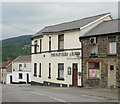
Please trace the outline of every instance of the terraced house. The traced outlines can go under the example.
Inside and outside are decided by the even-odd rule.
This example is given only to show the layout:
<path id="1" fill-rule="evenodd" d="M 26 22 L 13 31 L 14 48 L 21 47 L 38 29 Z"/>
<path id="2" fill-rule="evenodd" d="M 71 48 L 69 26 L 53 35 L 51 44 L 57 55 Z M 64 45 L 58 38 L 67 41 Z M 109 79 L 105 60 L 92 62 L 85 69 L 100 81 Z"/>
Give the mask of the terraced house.
<path id="1" fill-rule="evenodd" d="M 32 51 L 31 49 L 32 57 L 31 56 L 32 64 L 32 84 L 44 85 L 63 86 L 82 86 L 82 69 L 81 47 L 82 47 L 80 42 L 79 41 L 79 37 L 81 36 L 97 25 L 105 20 L 112 20 L 110 13 L 104 13 L 106 14 L 102 14 L 94 16 L 84 18 L 79 20 L 73 21 L 45 27 L 34 35 L 32 38 Z"/>
<path id="2" fill-rule="evenodd" d="M 99 24 L 92 29 L 88 32 L 81 36 L 80 39 L 82 43 L 82 56 L 83 60 L 82 64 L 83 74 L 83 82 L 84 86 L 95 87 L 100 87 L 107 88 L 107 87 L 111 88 L 115 88 L 120 87 L 120 34 L 119 25 L 120 21 L 118 18 L 117 20 L 113 20 L 105 21 Z"/>

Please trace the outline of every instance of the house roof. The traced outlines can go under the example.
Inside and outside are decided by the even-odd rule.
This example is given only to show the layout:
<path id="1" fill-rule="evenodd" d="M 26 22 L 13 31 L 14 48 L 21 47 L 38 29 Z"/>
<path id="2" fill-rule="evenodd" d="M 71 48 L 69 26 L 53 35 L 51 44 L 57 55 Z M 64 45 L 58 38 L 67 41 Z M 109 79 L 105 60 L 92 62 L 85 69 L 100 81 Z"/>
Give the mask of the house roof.
<path id="1" fill-rule="evenodd" d="M 31 62 L 31 56 L 29 55 L 25 55 L 27 56 L 20 56 L 16 58 L 13 62 Z"/>
<path id="2" fill-rule="evenodd" d="M 45 27 L 34 35 L 33 34 L 32 38 L 45 34 L 43 33 L 50 33 L 59 32 L 71 30 L 79 29 L 84 26 L 102 17 L 109 14 L 110 16 L 110 13 L 104 13 L 106 14 L 102 14 L 94 16 L 88 17 L 81 19 L 69 22 L 67 22 L 55 25 L 49 26 L 47 26 Z"/>
<path id="3" fill-rule="evenodd" d="M 118 29 L 118 23 L 120 23 L 120 19 L 114 19 L 116 20 L 111 20 L 105 21 L 99 24 L 89 31 L 79 38 L 85 37 L 94 36 L 109 34 L 114 33 L 119 33 L 120 31 L 120 29 Z"/>
<path id="4" fill-rule="evenodd" d="M 8 57 L 7 60 L 7 62 L 3 62 L 0 64 L 0 68 L 6 68 L 11 64 L 13 60 L 12 59 Z"/>

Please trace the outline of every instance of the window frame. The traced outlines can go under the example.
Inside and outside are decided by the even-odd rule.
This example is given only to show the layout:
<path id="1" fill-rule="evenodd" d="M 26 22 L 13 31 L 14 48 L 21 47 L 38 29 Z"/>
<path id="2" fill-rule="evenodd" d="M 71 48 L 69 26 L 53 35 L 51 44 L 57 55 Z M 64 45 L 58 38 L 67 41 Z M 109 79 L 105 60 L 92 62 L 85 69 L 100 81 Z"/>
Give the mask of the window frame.
<path id="1" fill-rule="evenodd" d="M 49 63 L 49 69 L 48 78 L 51 79 L 51 63 Z"/>
<path id="2" fill-rule="evenodd" d="M 22 67 L 22 64 L 21 64 L 19 64 L 19 71 L 20 71 L 22 71 L 22 69 L 20 70 L 20 65 L 21 65 L 21 69 Z"/>
<path id="3" fill-rule="evenodd" d="M 60 71 L 59 70 L 63 70 L 63 75 L 64 73 L 64 63 L 58 63 L 58 77 L 57 80 L 64 80 L 64 74 L 63 77 L 60 77 Z M 59 69 L 59 65 L 63 65 L 63 69 Z"/>
<path id="4" fill-rule="evenodd" d="M 49 53 L 51 50 L 51 35 L 49 38 Z"/>
<path id="5" fill-rule="evenodd" d="M 37 54 L 37 47 L 38 41 L 36 39 L 34 42 L 34 53 Z"/>
<path id="6" fill-rule="evenodd" d="M 101 79 L 101 62 L 87 62 L 87 70 L 88 68 L 87 74 L 88 72 L 87 78 L 90 79 Z M 96 70 L 95 66 L 94 68 L 90 68 L 89 66 L 91 66 L 89 64 L 91 63 L 99 63 L 99 69 L 98 67 L 99 73 L 100 71 L 99 77 L 90 77 L 90 69 L 92 69 Z"/>
<path id="7" fill-rule="evenodd" d="M 60 34 L 62 35 L 58 35 L 58 50 L 64 50 L 64 34 Z M 63 47 L 61 47 L 60 43 L 63 42 Z M 63 36 L 63 39 L 60 38 Z"/>
<path id="8" fill-rule="evenodd" d="M 116 55 L 117 53 L 117 45 L 116 36 L 110 36 L 112 37 L 108 37 L 108 55 Z M 110 53 L 110 44 L 111 42 L 115 42 L 116 44 L 116 48 L 115 46 L 116 50 L 116 53 Z M 113 41 L 110 40 L 110 38 L 115 38 L 115 40 Z"/>
<path id="9" fill-rule="evenodd" d="M 41 63 L 39 63 L 39 77 L 41 77 Z"/>
<path id="10" fill-rule="evenodd" d="M 40 52 L 41 54 L 42 50 L 42 39 L 40 39 L 40 44 L 39 42 L 40 48 L 39 46 Z"/>
<path id="11" fill-rule="evenodd" d="M 98 53 L 98 43 L 94 44 L 92 44 L 91 49 L 91 55 L 94 55 L 92 54 L 97 55 Z M 96 52 L 92 49 L 95 47 L 96 48 Z M 94 52 L 93 53 L 93 51 L 94 51 Z"/>
<path id="12" fill-rule="evenodd" d="M 37 63 L 34 63 L 34 76 L 37 76 Z"/>

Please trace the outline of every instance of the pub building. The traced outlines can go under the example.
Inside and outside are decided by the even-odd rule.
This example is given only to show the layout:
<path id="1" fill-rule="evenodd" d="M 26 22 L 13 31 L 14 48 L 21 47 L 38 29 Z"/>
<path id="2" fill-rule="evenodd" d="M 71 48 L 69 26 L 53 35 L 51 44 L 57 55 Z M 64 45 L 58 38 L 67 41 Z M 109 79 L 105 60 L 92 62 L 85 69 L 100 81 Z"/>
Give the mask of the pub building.
<path id="1" fill-rule="evenodd" d="M 98 24 L 104 21 L 105 20 L 111 20 L 112 18 L 109 12 L 104 14 L 102 14 L 94 16 L 88 17 L 81 19 L 69 22 L 67 22 L 55 25 L 49 26 L 44 27 L 43 29 L 38 32 L 33 36 L 32 37 L 31 49 L 32 71 L 32 79 L 31 84 L 34 85 L 44 85 L 48 86 L 67 87 L 72 86 L 76 87 L 78 86 L 82 86 L 82 69 L 81 48 L 81 44 L 79 41 L 79 37 L 83 35 L 83 34 L 87 32 Z"/>
<path id="2" fill-rule="evenodd" d="M 84 35 L 80 37 L 80 40 L 82 44 L 82 59 L 83 79 L 83 85 L 86 87 L 93 87 L 112 88 L 116 88 L 120 87 L 120 30 L 118 29 L 118 25 L 120 22 L 119 18 L 115 20 L 113 20 L 105 21 L 99 24 L 92 29 L 88 32 L 84 34 Z"/>

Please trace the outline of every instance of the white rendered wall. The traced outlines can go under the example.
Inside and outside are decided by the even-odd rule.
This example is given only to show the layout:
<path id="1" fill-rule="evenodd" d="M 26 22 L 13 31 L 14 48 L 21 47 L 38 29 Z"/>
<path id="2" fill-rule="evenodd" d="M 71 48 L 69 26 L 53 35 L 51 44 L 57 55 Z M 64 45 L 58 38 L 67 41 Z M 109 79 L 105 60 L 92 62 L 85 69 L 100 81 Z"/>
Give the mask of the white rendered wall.
<path id="1" fill-rule="evenodd" d="M 68 51 L 61 51 L 64 52 L 80 52 L 80 55 L 78 59 L 76 56 L 65 56 L 51 57 L 51 53 L 32 54 L 32 81 L 38 82 L 39 83 L 43 83 L 43 81 L 48 81 L 56 83 L 68 84 L 72 84 L 72 75 L 67 75 L 67 68 L 69 65 L 72 69 L 72 64 L 74 63 L 78 63 L 78 72 L 81 72 L 82 65 L 81 61 L 81 50 L 72 50 Z M 58 35 L 63 34 L 64 34 L 64 49 L 70 49 L 81 48 L 81 43 L 79 41 L 79 37 L 83 35 L 83 34 L 87 32 L 92 28 L 103 21 L 104 20 L 111 20 L 111 17 L 109 16 L 106 17 L 84 28 L 79 31 L 73 31 L 57 33 L 55 34 L 43 35 L 42 40 L 42 51 L 49 51 L 48 46 L 49 46 L 48 41 L 50 35 L 51 37 L 51 44 L 52 42 L 51 48 L 52 46 L 51 50 L 58 50 Z M 64 81 L 61 81 L 56 79 L 58 76 L 58 63 L 64 63 Z M 33 76 L 34 72 L 34 63 L 37 63 L 37 77 Z M 49 63 L 51 63 L 51 71 L 52 69 L 51 75 L 51 79 L 48 78 L 49 68 Z M 41 66 L 42 73 L 41 71 L 42 75 L 43 76 L 39 77 L 39 63 L 41 63 L 42 67 Z M 78 86 L 81 86 L 81 79 L 78 75 Z M 35 40 L 39 40 L 41 38 L 36 38 L 32 40 L 32 43 L 33 45 Z M 51 52 L 53 53 L 57 53 L 57 52 Z M 34 50 L 31 51 L 34 53 Z M 44 56 L 45 54 L 45 58 Z M 39 53 L 39 50 L 38 51 Z"/>

